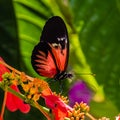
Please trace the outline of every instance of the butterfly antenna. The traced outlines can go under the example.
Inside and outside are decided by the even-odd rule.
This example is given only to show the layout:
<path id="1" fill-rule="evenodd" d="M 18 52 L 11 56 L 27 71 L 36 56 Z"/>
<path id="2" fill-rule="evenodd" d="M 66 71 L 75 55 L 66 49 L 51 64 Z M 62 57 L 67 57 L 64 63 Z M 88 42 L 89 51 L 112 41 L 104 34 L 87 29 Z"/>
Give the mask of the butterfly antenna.
<path id="1" fill-rule="evenodd" d="M 79 76 L 83 75 L 87 75 L 96 76 L 96 74 L 92 73 L 79 73 L 75 75 L 81 75 Z"/>

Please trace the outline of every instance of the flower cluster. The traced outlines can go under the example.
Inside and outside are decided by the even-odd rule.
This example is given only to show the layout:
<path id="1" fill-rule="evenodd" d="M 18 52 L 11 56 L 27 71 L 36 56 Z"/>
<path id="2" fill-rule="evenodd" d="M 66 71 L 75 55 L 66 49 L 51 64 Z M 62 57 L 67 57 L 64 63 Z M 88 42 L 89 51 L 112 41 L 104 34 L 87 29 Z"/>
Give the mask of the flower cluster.
<path id="1" fill-rule="evenodd" d="M 37 101 L 38 101 L 43 91 L 45 91 L 49 89 L 48 83 L 44 81 L 37 78 L 34 78 L 33 81 L 31 81 L 26 78 L 25 80 L 24 78 L 24 82 L 23 80 L 21 85 L 24 91 L 26 96 L 27 96 L 28 99 L 31 99 L 36 102 Z M 50 93 L 50 90 L 49 91 Z"/>
<path id="2" fill-rule="evenodd" d="M 72 120 L 76 119 L 77 120 L 84 120 L 85 119 L 85 115 L 88 111 L 89 113 L 89 106 L 85 103 L 81 102 L 80 104 L 77 103 L 77 101 L 73 107 L 73 111 L 71 112 L 72 111 L 68 112 L 68 117 Z"/>
<path id="3" fill-rule="evenodd" d="M 86 103 L 82 102 L 78 103 L 77 101 L 73 107 L 69 106 L 68 103 L 69 102 L 68 98 L 61 95 L 62 94 L 57 94 L 53 92 L 52 91 L 49 86 L 47 82 L 43 80 L 37 78 L 33 78 L 29 76 L 24 73 L 17 70 L 8 65 L 0 58 L 0 86 L 3 90 L 8 91 L 7 94 L 6 105 L 9 110 L 13 112 L 17 110 L 19 110 L 24 113 L 25 113 L 29 112 L 30 108 L 30 104 L 31 105 L 37 108 L 43 113 L 48 120 L 83 120 L 87 117 L 93 120 L 97 120 L 94 117 L 89 114 L 89 107 Z M 38 101 L 40 98 L 41 96 L 44 100 L 45 101 L 46 109 L 44 109 L 45 107 L 41 106 L 38 102 Z M 17 86 L 17 85 L 21 86 L 23 93 L 21 93 Z M 118 116 L 115 120 L 119 120 Z M 2 115 L 1 114 L 0 119 L 2 119 Z M 27 103 L 29 104 L 25 104 L 24 101 Z M 86 89 L 84 85 L 81 87 L 84 87 Z M 80 84 L 79 84 L 80 86 L 82 85 Z M 103 119 L 106 120 L 108 119 Z"/>

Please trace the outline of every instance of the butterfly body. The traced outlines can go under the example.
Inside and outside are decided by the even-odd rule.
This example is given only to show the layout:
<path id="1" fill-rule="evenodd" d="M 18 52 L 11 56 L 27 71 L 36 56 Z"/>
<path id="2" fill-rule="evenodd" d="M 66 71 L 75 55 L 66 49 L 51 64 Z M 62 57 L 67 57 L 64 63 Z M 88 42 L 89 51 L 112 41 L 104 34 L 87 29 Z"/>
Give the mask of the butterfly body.
<path id="1" fill-rule="evenodd" d="M 67 30 L 64 22 L 60 17 L 56 16 L 50 18 L 46 23 L 43 29 L 42 34 L 40 40 L 40 42 L 35 46 L 33 50 L 31 59 L 32 65 L 36 72 L 42 76 L 44 76 L 50 78 L 54 78 L 55 80 L 59 80 L 67 78 L 73 76 L 69 73 L 66 73 L 67 63 L 68 65 L 69 49 L 69 42 Z"/>

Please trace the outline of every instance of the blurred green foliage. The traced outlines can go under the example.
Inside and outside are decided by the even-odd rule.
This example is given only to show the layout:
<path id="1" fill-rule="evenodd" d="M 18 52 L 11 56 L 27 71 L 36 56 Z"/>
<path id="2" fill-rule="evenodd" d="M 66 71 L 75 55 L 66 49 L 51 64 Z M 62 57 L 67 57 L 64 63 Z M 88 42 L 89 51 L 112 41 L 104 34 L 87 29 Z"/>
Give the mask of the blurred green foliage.
<path id="1" fill-rule="evenodd" d="M 0 54 L 5 60 L 8 63 L 14 67 L 25 72 L 30 75 L 35 77 L 39 77 L 32 68 L 31 63 L 31 54 L 34 47 L 39 41 L 42 29 L 47 19 L 54 15 L 61 16 L 66 23 L 69 32 L 70 46 L 70 51 L 69 66 L 70 70 L 78 74 L 83 73 L 90 73 L 92 72 L 96 74 L 96 77 L 85 75 L 78 75 L 74 78 L 74 82 L 77 79 L 83 79 L 96 94 L 96 95 L 90 105 L 91 109 L 91 113 L 96 117 L 106 116 L 113 119 L 120 111 L 120 74 L 120 52 L 119 48 L 120 44 L 120 7 L 120 0 L 108 0 L 104 1 L 88 0 L 82 1 L 84 0 L 30 0 L 0 0 Z M 12 113 L 6 110 L 5 113 L 5 120 L 9 119 L 14 120 L 32 120 L 44 118 L 40 112 L 36 109 L 32 108 L 30 113 L 25 115 L 19 112 Z M 1 99 L 3 98 L 1 94 Z"/>

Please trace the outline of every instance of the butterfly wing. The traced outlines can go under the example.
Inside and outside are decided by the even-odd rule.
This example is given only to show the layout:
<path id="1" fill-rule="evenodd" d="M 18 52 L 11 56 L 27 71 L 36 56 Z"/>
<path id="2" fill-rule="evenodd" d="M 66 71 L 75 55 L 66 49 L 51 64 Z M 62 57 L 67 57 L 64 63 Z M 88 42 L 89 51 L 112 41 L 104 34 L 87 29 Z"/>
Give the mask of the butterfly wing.
<path id="1" fill-rule="evenodd" d="M 31 56 L 32 60 L 32 65 L 35 71 L 42 76 L 49 77 L 49 78 L 53 78 L 57 73 L 56 66 L 54 62 L 53 57 L 49 49 L 50 49 L 48 45 L 48 44 L 40 42 L 39 44 L 35 46 L 33 51 L 32 54 L 32 58 Z"/>
<path id="2" fill-rule="evenodd" d="M 69 43 L 67 30 L 64 22 L 60 17 L 56 16 L 50 18 L 46 23 L 43 29 L 42 34 L 40 39 L 40 43 L 37 45 L 35 47 L 32 54 L 32 63 L 33 67 L 36 71 L 39 74 L 46 77 L 52 78 L 59 73 L 65 71 L 68 63 Z"/>
<path id="3" fill-rule="evenodd" d="M 45 42 L 46 41 L 51 46 L 52 52 L 53 53 L 56 60 L 55 60 L 57 64 L 58 69 L 61 71 L 67 70 L 66 69 L 68 63 L 69 53 L 69 43 L 68 34 L 66 26 L 64 22 L 60 17 L 56 16 L 55 16 L 51 18 L 46 22 L 46 24 L 43 29 L 41 37 L 41 41 Z"/>

